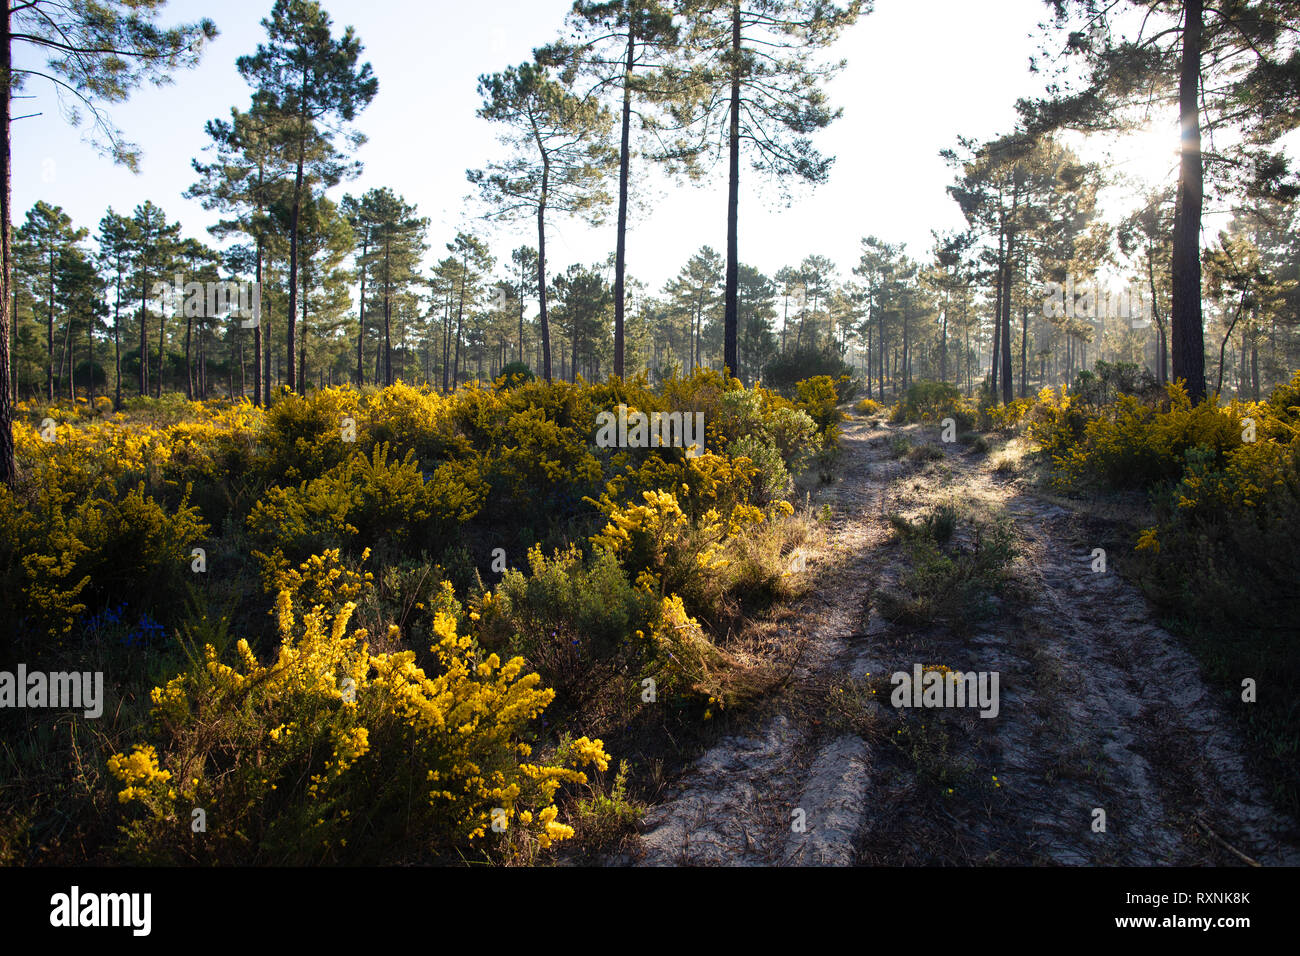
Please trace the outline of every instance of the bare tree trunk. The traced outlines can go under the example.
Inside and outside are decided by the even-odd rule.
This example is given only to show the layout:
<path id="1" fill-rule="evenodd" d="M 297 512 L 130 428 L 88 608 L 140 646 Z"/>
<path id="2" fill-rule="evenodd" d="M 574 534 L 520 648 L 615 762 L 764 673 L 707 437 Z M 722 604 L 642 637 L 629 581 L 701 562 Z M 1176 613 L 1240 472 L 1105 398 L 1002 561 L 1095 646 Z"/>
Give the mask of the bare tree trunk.
<path id="1" fill-rule="evenodd" d="M 54 319 L 54 295 L 55 273 L 54 255 L 51 250 L 49 262 L 49 267 L 47 299 L 47 398 L 52 402 L 55 397 L 53 353 Z"/>
<path id="2" fill-rule="evenodd" d="M 290 255 L 288 285 L 289 301 L 287 311 L 287 348 L 288 384 L 290 391 L 296 390 L 297 384 L 295 379 L 296 317 L 298 298 L 298 244 L 305 156 L 305 139 L 300 139 L 292 206 L 290 233 Z"/>
<path id="3" fill-rule="evenodd" d="M 191 341 L 193 321 L 192 317 L 187 314 L 186 321 L 185 350 L 185 359 L 187 371 L 187 399 L 192 401 L 194 397 L 195 387 L 192 361 L 191 358 Z"/>
<path id="4" fill-rule="evenodd" d="M 634 68 L 636 16 L 630 16 L 628 27 L 628 40 L 624 73 L 619 182 L 619 199 L 614 290 L 614 375 L 621 378 L 624 374 L 624 330 L 626 247 L 626 238 L 628 203 L 628 186 L 630 159 L 631 78 Z"/>
<path id="5" fill-rule="evenodd" d="M 1029 315 L 1029 310 L 1027 305 L 1022 306 L 1022 344 L 1021 367 L 1021 377 L 1020 398 L 1027 398 L 1028 393 L 1027 384 L 1027 350 Z"/>
<path id="6" fill-rule="evenodd" d="M 120 256 L 117 265 L 117 280 L 114 307 L 114 325 L 113 329 L 114 339 L 115 371 L 115 386 L 114 409 L 118 410 L 121 406 L 121 357 L 120 334 L 120 321 L 122 281 L 123 277 Z"/>
<path id="7" fill-rule="evenodd" d="M 155 398 L 161 398 L 162 389 L 164 374 L 164 360 L 166 307 L 164 306 L 160 309 L 159 324 L 159 334 L 158 357 L 159 366 L 158 371 L 157 380 L 155 384 Z"/>
<path id="8" fill-rule="evenodd" d="M 541 333 L 542 362 L 544 377 L 549 385 L 552 381 L 550 334 L 545 277 L 545 215 L 549 185 L 549 160 L 544 159 L 541 198 L 537 211 L 538 234 L 538 274 L 539 318 Z"/>
<path id="9" fill-rule="evenodd" d="M 254 327 L 254 379 L 253 402 L 256 407 L 262 405 L 262 388 L 263 378 L 262 374 L 263 356 L 263 313 L 264 304 L 261 299 L 262 268 L 263 250 L 260 236 L 257 241 L 256 253 L 255 278 L 257 284 L 258 308 L 257 323 Z"/>
<path id="10" fill-rule="evenodd" d="M 364 385 L 364 341 L 365 329 L 364 316 L 367 269 L 365 263 L 365 258 L 368 252 L 368 237 L 363 238 L 360 265 L 360 291 L 358 325 L 356 382 L 358 389 Z"/>
<path id="11" fill-rule="evenodd" d="M 1206 397 L 1201 286 L 1200 235 L 1203 198 L 1203 174 L 1198 97 L 1203 0 L 1185 0 L 1182 56 L 1179 92 L 1181 131 L 1181 160 L 1176 202 L 1172 260 L 1172 373 L 1175 380 L 1185 380 L 1189 397 L 1196 403 Z"/>
<path id="12" fill-rule="evenodd" d="M 0 162 L 3 166 L 3 183 L 0 189 L 0 481 L 12 488 L 16 477 L 16 466 L 12 424 L 13 406 L 10 394 L 16 394 L 15 376 L 12 370 L 10 344 L 11 328 L 16 326 L 16 309 L 10 314 L 10 297 L 12 258 L 11 159 L 11 100 L 7 92 L 3 97 L 3 115 L 0 119 Z M 11 90 L 11 41 L 10 8 L 8 4 L 0 21 L 3 25 L 0 35 L 0 80 L 5 91 Z"/>
<path id="13" fill-rule="evenodd" d="M 1013 268 L 1012 264 L 1014 255 L 1015 233 L 1013 229 L 1007 236 L 1006 255 L 1004 268 L 1005 274 L 1005 284 L 1002 297 L 1002 315 L 1000 320 L 1001 332 L 1001 395 L 1003 404 L 1009 404 L 1013 399 L 1012 363 L 1011 350 L 1011 305 L 1013 286 Z"/>
<path id="14" fill-rule="evenodd" d="M 740 87 L 742 60 L 741 37 L 741 0 L 733 0 L 731 62 L 730 122 L 728 138 L 729 146 L 729 169 L 727 231 L 727 261 L 725 286 L 724 339 L 724 364 L 727 371 L 733 375 L 737 369 L 738 291 L 738 213 L 740 157 L 739 113 L 741 104 Z"/>
<path id="15" fill-rule="evenodd" d="M 69 357 L 71 338 L 72 318 L 70 314 L 65 323 L 65 334 L 61 349 L 57 375 L 62 376 L 65 363 L 66 362 L 71 374 L 72 366 L 72 362 Z M 75 401 L 75 390 L 71 375 L 69 373 L 68 386 L 68 399 Z"/>

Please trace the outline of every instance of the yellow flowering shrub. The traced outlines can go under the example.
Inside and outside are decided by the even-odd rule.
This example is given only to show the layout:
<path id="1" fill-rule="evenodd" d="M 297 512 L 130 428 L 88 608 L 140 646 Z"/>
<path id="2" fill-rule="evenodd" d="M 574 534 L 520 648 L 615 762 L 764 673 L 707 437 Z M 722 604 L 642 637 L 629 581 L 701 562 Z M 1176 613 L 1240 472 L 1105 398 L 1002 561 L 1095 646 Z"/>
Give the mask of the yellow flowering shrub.
<path id="1" fill-rule="evenodd" d="M 828 375 L 820 375 L 797 383 L 797 407 L 805 411 L 816 424 L 820 432 L 825 434 L 842 419 L 842 414 L 838 409 L 839 400 L 834 381 Z"/>
<path id="2" fill-rule="evenodd" d="M 754 561 L 749 542 L 759 529 L 794 511 L 786 501 L 777 502 L 768 510 L 740 502 L 724 512 L 711 508 L 693 522 L 682 509 L 678 497 L 670 491 L 644 491 L 641 504 L 623 506 L 606 499 L 604 506 L 609 519 L 604 528 L 590 539 L 595 551 L 614 555 L 642 589 L 658 595 L 681 594 L 696 614 L 705 614 L 714 624 L 740 611 L 736 600 L 746 592 L 771 593 L 777 589 L 784 570 L 774 562 Z"/>
<path id="3" fill-rule="evenodd" d="M 81 494 L 59 489 L 55 472 L 44 472 L 23 496 L 0 486 L 0 583 L 13 609 L 6 624 L 13 627 L 25 616 L 36 629 L 53 636 L 68 637 L 77 618 L 90 606 L 126 599 L 145 606 L 179 590 L 179 583 L 190 570 L 190 547 L 207 535 L 207 527 L 185 497 L 173 512 L 146 494 L 143 483 L 120 497 L 108 480 Z"/>
<path id="4" fill-rule="evenodd" d="M 661 598 L 659 611 L 649 633 L 649 639 L 659 665 L 657 672 L 659 687 L 666 692 L 706 698 L 710 704 L 725 707 L 724 676 L 729 660 L 704 634 L 699 622 L 688 614 L 681 598 L 674 594 Z"/>
<path id="5" fill-rule="evenodd" d="M 386 442 L 401 455 L 410 450 L 419 460 L 436 460 L 465 454 L 468 450 L 467 443 L 456 434 L 453 421 L 454 398 L 441 395 L 428 386 L 417 388 L 399 382 L 391 386 L 365 395 L 361 404 L 361 413 L 367 423 L 368 440 L 376 444 Z"/>
<path id="6" fill-rule="evenodd" d="M 559 490 L 594 487 L 603 474 L 600 463 L 587 447 L 594 430 L 580 436 L 577 430 L 547 417 L 541 409 L 527 409 L 511 415 L 503 426 L 498 451 L 491 458 L 485 477 L 502 504 L 535 506 L 554 497 Z"/>
<path id="7" fill-rule="evenodd" d="M 476 514 L 485 493 L 473 463 L 446 463 L 434 472 L 427 483 L 410 450 L 400 461 L 392 457 L 387 444 L 379 444 L 370 455 L 356 454 L 323 474 L 296 487 L 272 487 L 252 508 L 247 525 L 257 540 L 295 559 L 331 547 L 349 548 L 388 539 L 400 546 L 419 532 L 429 530 L 432 521 L 445 528 L 470 519 Z"/>
<path id="8" fill-rule="evenodd" d="M 370 445 L 366 431 L 366 419 L 361 415 L 358 395 L 353 389 L 335 387 L 317 391 L 306 397 L 287 391 L 280 395 L 266 414 L 266 423 L 260 444 L 264 455 L 262 466 L 267 477 L 277 483 L 296 483 L 318 475 L 341 464 L 359 449 L 368 449 Z M 354 431 L 351 443 L 346 438 L 349 420 Z"/>
<path id="9" fill-rule="evenodd" d="M 1178 480 L 1183 468 L 1185 451 L 1195 447 L 1209 448 L 1221 463 L 1229 452 L 1242 446 L 1243 420 L 1253 409 L 1237 401 L 1221 408 L 1208 401 L 1193 406 L 1180 383 L 1168 386 L 1168 410 L 1161 410 L 1128 395 L 1120 395 L 1116 402 L 1088 420 L 1079 441 L 1053 457 L 1058 484 L 1072 486 L 1093 480 L 1111 487 L 1146 487 L 1160 481 Z"/>
<path id="10" fill-rule="evenodd" d="M 524 732 L 554 697 L 517 657 L 504 662 L 494 653 L 486 653 L 446 615 L 438 614 L 430 664 L 421 667 L 413 650 L 373 655 L 364 630 L 348 631 L 353 601 L 332 612 L 319 605 L 301 611 L 290 589 L 278 595 L 280 647 L 273 661 L 263 665 L 244 640 L 238 642 L 233 663 L 222 662 L 212 645 L 205 646 L 192 667 L 152 692 L 159 749 L 146 744 L 110 758 L 109 769 L 122 784 L 118 799 L 128 810 L 121 850 L 129 856 L 155 862 L 317 863 L 398 861 L 468 849 L 504 828 L 523 829 L 542 849 L 573 834 L 557 817 L 556 796 L 561 785 L 586 783 L 584 765 L 606 770 L 609 760 L 599 739 L 566 740 L 551 759 L 534 759 Z M 193 810 L 203 809 L 207 832 L 192 832 Z M 328 569 L 337 558 L 324 555 L 316 570 Z"/>
<path id="11" fill-rule="evenodd" d="M 1068 392 L 1067 387 L 1063 385 L 1058 389 L 1044 388 L 1040 391 L 1037 402 L 1026 415 L 1026 433 L 1048 460 L 1053 461 L 1068 455 L 1073 447 L 1081 440 L 1088 418 L 1080 406 Z"/>
<path id="12" fill-rule="evenodd" d="M 992 405 L 982 410 L 982 424 L 989 430 L 994 430 L 1006 433 L 1011 433 L 1019 429 L 1025 421 L 1026 417 L 1034 406 L 1034 400 L 1027 398 L 1020 398 L 1003 405 Z"/>

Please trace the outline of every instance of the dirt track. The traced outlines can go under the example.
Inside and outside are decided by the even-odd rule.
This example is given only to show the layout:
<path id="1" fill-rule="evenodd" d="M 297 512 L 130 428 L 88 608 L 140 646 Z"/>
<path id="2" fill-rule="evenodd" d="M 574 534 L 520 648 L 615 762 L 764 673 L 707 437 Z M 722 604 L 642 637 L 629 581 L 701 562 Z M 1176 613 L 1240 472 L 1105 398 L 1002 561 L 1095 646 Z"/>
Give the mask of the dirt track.
<path id="1" fill-rule="evenodd" d="M 1078 515 L 1033 493 L 1028 484 L 994 470 L 990 457 L 958 444 L 940 445 L 938 429 L 875 427 L 856 419 L 844 424 L 841 477 L 813 503 L 830 503 L 833 515 L 823 551 L 809 559 L 813 591 L 779 625 L 788 641 L 802 641 L 798 666 L 782 695 L 747 721 L 738 722 L 669 787 L 647 814 L 635 853 L 619 861 L 636 865 L 1115 864 L 1243 865 L 1245 856 L 1265 865 L 1300 863 L 1296 826 L 1269 807 L 1260 783 L 1247 772 L 1228 706 L 1244 706 L 1206 689 L 1192 656 L 1160 626 L 1142 594 L 1113 571 L 1093 572 L 1092 543 Z M 1018 554 L 1011 567 L 1012 581 L 993 618 L 971 628 L 897 626 L 880 618 L 873 595 L 909 566 L 886 516 L 891 511 L 915 518 L 948 500 L 966 512 L 1011 520 Z M 987 720 L 970 710 L 900 712 L 878 697 L 840 707 L 869 676 L 911 670 L 914 662 L 1000 674 L 1000 712 Z M 889 439 L 899 433 L 943 448 L 943 458 L 925 463 L 891 457 Z M 1105 812 L 1105 832 L 1094 831 L 1095 810 Z"/>

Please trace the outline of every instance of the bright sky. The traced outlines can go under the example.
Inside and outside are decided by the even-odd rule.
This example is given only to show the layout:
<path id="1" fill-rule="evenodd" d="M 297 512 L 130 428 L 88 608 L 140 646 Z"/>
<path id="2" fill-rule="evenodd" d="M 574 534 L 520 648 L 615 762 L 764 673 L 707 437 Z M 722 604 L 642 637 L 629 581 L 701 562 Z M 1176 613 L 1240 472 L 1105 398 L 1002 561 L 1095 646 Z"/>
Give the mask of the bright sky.
<path id="1" fill-rule="evenodd" d="M 831 88 L 831 99 L 845 114 L 815 141 L 824 153 L 838 157 L 827 185 L 798 192 L 789 209 L 743 165 L 739 256 L 769 274 L 810 254 L 828 255 L 848 278 L 864 235 L 905 242 L 916 257 L 930 250 L 930 230 L 960 228 L 961 216 L 945 190 L 953 175 L 938 154 L 961 134 L 985 139 L 1011 129 L 1016 98 L 1037 91 L 1039 80 L 1028 72 L 1028 58 L 1037 51 L 1036 26 L 1047 12 L 1042 0 L 876 0 L 876 10 L 848 32 L 832 53 L 850 62 Z M 529 59 L 531 49 L 555 37 L 571 0 L 416 0 L 325 0 L 338 32 L 346 25 L 355 26 L 379 81 L 379 94 L 356 124 L 370 138 L 358 157 L 366 164 L 362 178 L 332 190 L 332 198 L 378 186 L 390 186 L 431 219 L 430 262 L 464 225 L 491 230 L 498 259 L 523 242 L 536 244 L 531 222 L 491 227 L 466 221 L 467 170 L 501 153 L 492 124 L 475 117 L 477 76 Z M 265 38 L 260 22 L 272 0 L 172 0 L 163 19 L 169 23 L 212 15 L 221 32 L 196 70 L 176 74 L 173 86 L 139 89 L 129 102 L 110 109 L 116 123 L 145 153 L 138 177 L 99 155 L 60 116 L 48 82 L 32 78 L 28 91 L 38 98 L 16 102 L 16 113 L 44 112 L 14 124 L 13 201 L 17 221 L 38 198 L 61 206 L 92 233 L 108 205 L 125 214 L 149 198 L 183 224 L 185 234 L 210 241 L 205 229 L 217 216 L 180 195 L 195 180 L 190 161 L 207 142 L 203 123 L 248 105 L 250 92 L 233 65 Z M 657 291 L 703 243 L 725 251 L 725 169 L 706 187 L 644 181 L 651 212 L 634 221 L 629 236 L 629 271 Z M 614 248 L 613 230 L 557 220 L 548 233 L 548 258 L 555 272 L 571 263 L 600 261 Z"/>

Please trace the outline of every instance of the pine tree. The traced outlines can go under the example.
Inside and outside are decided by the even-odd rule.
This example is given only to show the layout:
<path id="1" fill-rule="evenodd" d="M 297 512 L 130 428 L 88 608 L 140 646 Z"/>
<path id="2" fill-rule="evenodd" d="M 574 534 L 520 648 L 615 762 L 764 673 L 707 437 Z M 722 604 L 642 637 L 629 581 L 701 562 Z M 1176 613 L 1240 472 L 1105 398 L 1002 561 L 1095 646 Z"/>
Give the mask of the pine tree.
<path id="1" fill-rule="evenodd" d="M 361 230 L 369 228 L 370 243 L 367 264 L 381 306 L 383 319 L 382 350 L 382 377 L 385 385 L 393 385 L 392 362 L 392 319 L 395 300 L 409 291 L 418 280 L 418 270 L 427 247 L 424 240 L 429 219 L 417 216 L 417 210 L 388 188 L 370 190 L 350 207 Z"/>
<path id="2" fill-rule="evenodd" d="M 303 205 L 310 200 L 312 179 L 331 185 L 344 175 L 355 174 L 358 166 L 343 164 L 333 145 L 334 137 L 376 96 L 378 85 L 369 63 L 357 66 L 363 47 L 351 26 L 337 40 L 331 35 L 332 20 L 315 0 L 276 0 L 269 16 L 262 21 L 269 38 L 253 55 L 238 58 L 238 72 L 265 97 L 270 112 L 279 116 L 276 137 L 294 172 L 289 195 L 288 235 L 289 239 L 288 300 L 286 321 L 287 381 L 291 390 L 296 388 L 296 319 L 299 302 L 299 240 Z M 359 147 L 365 138 L 353 131 L 346 137 L 351 148 Z"/>
<path id="3" fill-rule="evenodd" d="M 577 0 L 569 17 L 575 39 L 543 50 L 542 58 L 564 64 L 595 79 L 593 94 L 616 93 L 621 101 L 618 202 L 614 286 L 614 375 L 624 376 L 624 341 L 626 262 L 626 241 L 633 146 L 632 139 L 632 119 L 635 114 L 645 128 L 659 125 L 651 111 L 674 96 L 666 86 L 663 71 L 678 43 L 678 32 L 670 5 L 659 0 Z"/>
<path id="4" fill-rule="evenodd" d="M 782 181 L 792 178 L 818 184 L 826 180 L 833 160 L 820 155 L 811 144 L 810 134 L 829 125 L 842 111 L 829 107 L 823 87 L 844 63 L 818 64 L 814 57 L 871 8 L 870 0 L 850 0 L 842 7 L 826 0 L 680 0 L 686 28 L 682 37 L 684 61 L 666 72 L 664 83 L 682 95 L 668 106 L 678 127 L 692 131 L 680 152 L 720 160 L 725 154 L 728 165 L 727 246 L 725 289 L 724 365 L 734 373 L 737 368 L 738 288 L 739 277 L 738 226 L 741 154 L 747 151 L 755 168 Z"/>
<path id="5" fill-rule="evenodd" d="M 546 259 L 546 223 L 548 214 L 555 212 L 582 216 L 595 223 L 610 200 L 604 189 L 604 180 L 617 161 L 617 153 L 607 144 L 612 121 L 609 111 L 593 100 L 577 96 L 554 77 L 550 68 L 540 62 L 528 62 L 493 75 L 480 77 L 478 91 L 483 101 L 477 115 L 508 127 L 513 156 L 466 174 L 499 219 L 512 219 L 522 215 L 535 215 L 538 235 L 537 282 L 544 379 L 552 380 L 550 331 L 547 304 Z"/>
<path id="6" fill-rule="evenodd" d="M 1295 68 L 1294 37 L 1300 26 L 1300 9 L 1290 0 L 1240 0 L 1224 10 L 1200 0 L 1114 0 L 1050 0 L 1059 32 L 1067 37 L 1065 52 L 1083 59 L 1087 74 L 1079 84 L 1056 83 L 1052 98 L 1021 101 L 1020 111 L 1033 130 L 1067 127 L 1097 131 L 1123 130 L 1147 119 L 1156 107 L 1176 111 L 1179 119 L 1180 150 L 1171 257 L 1171 377 L 1184 381 L 1190 398 L 1199 402 L 1206 394 L 1200 236 L 1206 178 L 1255 197 L 1276 196 L 1295 197 L 1300 190 L 1283 155 L 1271 150 L 1282 135 L 1300 124 L 1300 75 Z M 1241 134 L 1243 144 L 1230 155 L 1203 153 L 1202 137 L 1229 130 Z M 1144 28 L 1134 37 L 1123 32 L 1132 12 Z"/>

